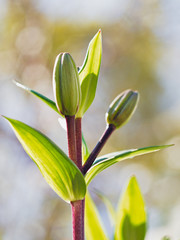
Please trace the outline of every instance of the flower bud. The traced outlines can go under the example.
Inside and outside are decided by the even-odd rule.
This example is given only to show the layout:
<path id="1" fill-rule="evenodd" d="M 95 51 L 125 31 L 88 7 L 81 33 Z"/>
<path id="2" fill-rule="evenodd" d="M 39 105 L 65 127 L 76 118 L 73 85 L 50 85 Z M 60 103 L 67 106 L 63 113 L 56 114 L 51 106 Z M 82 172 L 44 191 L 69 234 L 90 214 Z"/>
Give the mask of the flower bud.
<path id="1" fill-rule="evenodd" d="M 134 112 L 136 108 L 138 100 L 138 91 L 126 90 L 116 97 L 110 105 L 107 113 L 106 114 L 107 123 L 109 124 L 113 124 L 116 128 L 118 128 L 125 124 L 130 118 Z"/>
<path id="2" fill-rule="evenodd" d="M 53 73 L 53 88 L 56 105 L 60 113 L 61 113 L 66 116 L 72 116 L 76 114 L 79 106 L 81 95 L 80 83 L 77 68 L 73 59 L 69 53 L 61 53 L 56 57 Z"/>

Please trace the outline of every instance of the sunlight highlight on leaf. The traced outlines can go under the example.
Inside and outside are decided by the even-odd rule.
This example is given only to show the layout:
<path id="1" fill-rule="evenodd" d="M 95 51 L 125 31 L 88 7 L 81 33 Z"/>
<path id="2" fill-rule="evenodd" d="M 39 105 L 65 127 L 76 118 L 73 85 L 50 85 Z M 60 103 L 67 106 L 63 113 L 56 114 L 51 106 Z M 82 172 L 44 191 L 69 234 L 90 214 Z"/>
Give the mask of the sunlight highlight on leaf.
<path id="1" fill-rule="evenodd" d="M 86 172 L 85 178 L 87 185 L 89 184 L 96 175 L 112 165 L 120 161 L 128 159 L 145 154 L 155 152 L 168 147 L 172 146 L 174 145 L 163 145 L 161 146 L 153 146 L 136 149 L 131 149 L 123 151 L 111 153 L 100 157 L 96 159 L 92 166 L 87 173 Z"/>
<path id="2" fill-rule="evenodd" d="M 104 231 L 100 218 L 98 211 L 89 193 L 87 192 L 85 200 L 85 229 L 86 239 L 89 240 L 96 240 L 94 239 L 103 240 L 108 240 L 108 239 Z"/>
<path id="3" fill-rule="evenodd" d="M 85 59 L 83 65 L 80 70 L 79 73 L 80 82 L 81 88 L 81 101 L 80 105 L 79 110 L 76 116 L 77 117 L 81 118 L 93 102 L 95 96 L 98 78 L 100 68 L 102 51 L 102 43 L 101 30 L 99 30 L 90 42 L 87 51 Z"/>
<path id="4" fill-rule="evenodd" d="M 37 165 L 41 172 L 44 177 L 53 190 L 63 199 L 68 202 L 73 201 L 80 200 L 84 198 L 86 191 L 86 186 L 83 175 L 77 167 L 60 148 L 47 137 L 35 129 L 19 121 L 5 117 L 8 121 L 13 129 L 18 139 L 27 153 Z"/>
<path id="5" fill-rule="evenodd" d="M 125 191 L 119 203 L 117 214 L 115 233 L 115 240 L 144 240 L 146 231 L 146 215 L 144 201 L 137 182 L 135 177 L 133 175 L 130 180 L 126 190 Z"/>

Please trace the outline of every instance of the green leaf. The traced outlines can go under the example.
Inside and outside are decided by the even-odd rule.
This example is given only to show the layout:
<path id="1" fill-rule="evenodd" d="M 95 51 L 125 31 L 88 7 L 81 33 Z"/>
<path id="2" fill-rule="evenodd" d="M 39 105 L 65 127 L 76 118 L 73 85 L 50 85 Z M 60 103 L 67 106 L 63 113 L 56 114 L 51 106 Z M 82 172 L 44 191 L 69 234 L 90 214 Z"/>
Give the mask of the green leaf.
<path id="1" fill-rule="evenodd" d="M 103 240 L 108 240 L 108 239 L 103 229 L 103 228 L 98 211 L 89 193 L 86 194 L 85 203 L 85 231 L 86 239 L 89 240 L 96 240 L 94 239 Z"/>
<path id="2" fill-rule="evenodd" d="M 90 151 L 89 150 L 86 142 L 84 136 L 82 132 L 82 163 L 84 164 L 89 156 L 90 155 Z"/>
<path id="3" fill-rule="evenodd" d="M 44 102 L 59 114 L 62 116 L 64 115 L 61 115 L 56 106 L 55 102 L 41 94 L 21 84 L 15 81 L 13 82 L 19 87 L 34 95 L 40 99 Z"/>
<path id="4" fill-rule="evenodd" d="M 161 146 L 153 146 L 142 148 L 137 149 L 133 149 L 117 152 L 111 153 L 100 157 L 96 159 L 92 166 L 87 173 L 86 172 L 85 178 L 87 185 L 91 182 L 91 181 L 97 174 L 101 172 L 105 169 L 118 162 L 124 160 L 137 156 L 153 152 L 172 146 L 173 145 L 163 145 Z"/>
<path id="5" fill-rule="evenodd" d="M 81 94 L 82 92 L 80 107 L 79 105 L 79 110 L 76 116 L 78 117 L 82 117 L 87 110 L 89 108 L 93 101 L 95 96 L 98 78 L 100 68 L 102 51 L 102 42 L 101 31 L 99 30 L 90 42 L 87 51 L 85 59 L 83 65 L 80 70 L 79 73 L 80 82 L 81 88 Z"/>
<path id="6" fill-rule="evenodd" d="M 80 171 L 77 167 L 59 147 L 43 134 L 31 127 L 19 121 L 5 117 L 9 122 L 13 129 L 18 139 L 27 153 L 38 166 L 42 174 L 48 183 L 57 194 L 63 199 L 68 202 L 73 201 L 80 200 L 84 198 L 86 191 L 86 185 L 83 176 Z"/>
<path id="7" fill-rule="evenodd" d="M 165 236 L 160 240 L 170 240 L 170 237 L 166 236 Z"/>
<path id="8" fill-rule="evenodd" d="M 144 240 L 146 232 L 146 217 L 145 206 L 144 201 L 137 182 L 135 177 L 133 175 L 130 180 L 126 190 L 123 195 L 121 199 L 118 207 L 116 224 L 115 231 L 115 240 Z"/>

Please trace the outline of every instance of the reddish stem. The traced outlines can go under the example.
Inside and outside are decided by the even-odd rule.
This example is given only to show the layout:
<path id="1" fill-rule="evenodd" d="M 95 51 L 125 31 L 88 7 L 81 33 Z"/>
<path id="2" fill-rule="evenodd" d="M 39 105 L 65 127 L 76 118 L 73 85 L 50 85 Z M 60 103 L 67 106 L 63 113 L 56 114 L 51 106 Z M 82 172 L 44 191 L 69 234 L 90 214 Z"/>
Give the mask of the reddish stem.
<path id="1" fill-rule="evenodd" d="M 75 163 L 80 170 L 82 169 L 82 160 L 81 147 L 82 143 L 81 124 L 81 120 L 80 118 L 76 120 L 75 121 L 75 116 L 65 116 L 66 118 L 67 128 L 68 146 L 69 156 L 71 160 Z M 85 199 L 81 200 L 77 201 L 71 202 L 72 216 L 73 239 L 74 240 L 84 240 L 84 207 Z"/>
<path id="2" fill-rule="evenodd" d="M 85 198 L 84 200 L 74 201 L 76 202 L 71 202 L 72 215 L 72 219 L 73 235 L 73 240 L 84 240 L 84 212 Z"/>
<path id="3" fill-rule="evenodd" d="M 89 156 L 87 160 L 83 166 L 83 174 L 87 174 L 86 173 L 92 165 L 98 155 L 107 141 L 111 135 L 112 133 L 116 128 L 114 125 L 110 124 L 103 134 L 95 147 Z"/>
<path id="4" fill-rule="evenodd" d="M 77 118 L 75 121 L 76 133 L 76 145 L 77 161 L 77 165 L 80 170 L 82 170 L 82 137 L 81 122 L 81 118 Z"/>
<path id="5" fill-rule="evenodd" d="M 70 159 L 77 165 L 77 161 L 76 146 L 75 128 L 75 116 L 65 116 L 66 120 L 67 127 L 67 131 L 68 147 L 68 151 Z"/>

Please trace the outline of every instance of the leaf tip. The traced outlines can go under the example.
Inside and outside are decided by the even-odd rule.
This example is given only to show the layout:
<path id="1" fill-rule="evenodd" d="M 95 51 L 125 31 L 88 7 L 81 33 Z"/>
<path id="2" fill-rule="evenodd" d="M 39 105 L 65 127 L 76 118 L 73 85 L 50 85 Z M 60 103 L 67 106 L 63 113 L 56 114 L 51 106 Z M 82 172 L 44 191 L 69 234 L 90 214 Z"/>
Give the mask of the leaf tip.
<path id="1" fill-rule="evenodd" d="M 103 30 L 99 29 L 97 35 L 99 35 L 100 41 L 102 42 L 102 31 Z M 101 44 L 102 44 L 103 43 L 101 43 Z"/>
<path id="2" fill-rule="evenodd" d="M 14 120 L 10 118 L 3 115 L 0 115 L 2 117 L 10 123 L 12 122 L 10 121 Z"/>
<path id="3" fill-rule="evenodd" d="M 171 144 L 167 145 L 167 147 L 171 147 L 176 145 L 174 144 Z"/>
<path id="4" fill-rule="evenodd" d="M 166 144 L 168 145 L 163 145 L 160 147 L 164 148 L 162 149 L 174 146 L 176 144 Z M 159 150 L 160 150 L 160 149 L 159 148 Z"/>
<path id="5" fill-rule="evenodd" d="M 102 32 L 101 27 L 94 36 L 95 37 L 91 40 L 95 39 L 93 40 L 98 39 L 101 41 L 102 41 Z"/>
<path id="6" fill-rule="evenodd" d="M 136 181 L 136 176 L 133 174 L 130 179 L 134 181 L 135 179 Z"/>
<path id="7" fill-rule="evenodd" d="M 8 120 L 9 119 L 5 116 L 1 114 L 0 115 L 1 117 Z"/>
<path id="8" fill-rule="evenodd" d="M 137 184 L 137 179 L 135 175 L 133 175 L 130 177 L 129 184 Z"/>
<path id="9" fill-rule="evenodd" d="M 27 91 L 32 91 L 27 87 L 25 86 L 13 79 L 12 81 L 16 86 L 21 88 Z"/>
<path id="10" fill-rule="evenodd" d="M 7 117 L 3 115 L 0 115 L 3 119 L 4 118 L 11 126 L 13 123 L 13 121 L 14 119 Z"/>
<path id="11" fill-rule="evenodd" d="M 12 82 L 16 85 L 19 83 L 14 79 L 12 79 Z"/>

